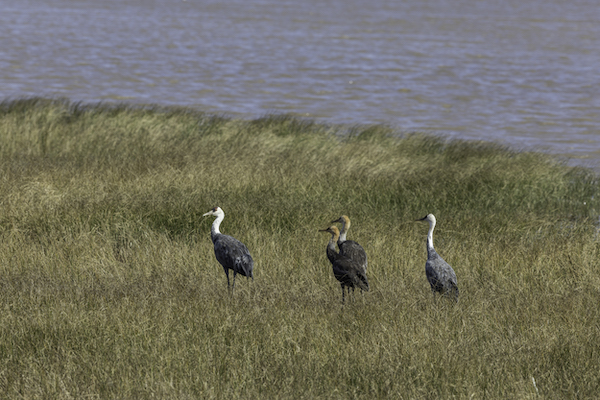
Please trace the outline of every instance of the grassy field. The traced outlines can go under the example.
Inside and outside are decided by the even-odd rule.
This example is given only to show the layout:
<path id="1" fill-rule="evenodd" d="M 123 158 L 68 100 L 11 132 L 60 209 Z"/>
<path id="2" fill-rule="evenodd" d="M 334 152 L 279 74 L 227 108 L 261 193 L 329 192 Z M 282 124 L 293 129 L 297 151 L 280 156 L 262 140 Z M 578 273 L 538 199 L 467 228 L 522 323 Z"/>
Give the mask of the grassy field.
<path id="1" fill-rule="evenodd" d="M 447 140 L 415 134 L 402 134 L 382 126 L 328 126 L 288 116 L 272 116 L 246 121 L 179 108 L 88 105 L 59 100 L 27 99 L 0 103 L 0 398 L 23 399 L 120 398 L 224 399 L 525 398 L 594 398 L 600 394 L 600 298 L 598 216 L 600 211 L 598 177 L 587 170 L 566 166 L 543 154 L 514 151 L 496 144 Z M 368 253 L 370 293 L 357 293 L 342 307 L 341 291 L 324 252 L 329 236 L 318 231 L 345 213 L 353 222 L 348 238 L 360 242 Z M 245 242 L 255 259 L 254 282 L 238 276 L 235 294 L 228 293 L 225 275 L 214 257 L 210 235 L 212 219 L 201 216 L 217 204 L 226 212 L 221 231 Z M 427 225 L 412 221 L 433 212 L 438 221 L 434 238 L 437 251 L 456 269 L 460 291 L 459 303 L 432 296 L 425 275 Z"/>

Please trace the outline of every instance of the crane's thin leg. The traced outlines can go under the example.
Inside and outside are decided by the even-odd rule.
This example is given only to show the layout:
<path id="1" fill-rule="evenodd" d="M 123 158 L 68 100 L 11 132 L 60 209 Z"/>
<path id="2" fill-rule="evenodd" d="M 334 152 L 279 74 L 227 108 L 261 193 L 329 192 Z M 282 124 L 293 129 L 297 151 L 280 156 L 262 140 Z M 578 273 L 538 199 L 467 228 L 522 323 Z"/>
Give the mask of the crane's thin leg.
<path id="1" fill-rule="evenodd" d="M 233 295 L 234 287 L 235 287 L 236 273 L 234 269 L 233 278 L 232 293 Z"/>
<path id="2" fill-rule="evenodd" d="M 228 290 L 230 287 L 229 272 L 229 270 L 228 269 L 224 269 L 225 274 L 226 274 L 228 285 Z"/>
<path id="3" fill-rule="evenodd" d="M 344 305 L 345 299 L 345 288 L 343 284 L 341 285 L 342 293 L 342 302 Z"/>

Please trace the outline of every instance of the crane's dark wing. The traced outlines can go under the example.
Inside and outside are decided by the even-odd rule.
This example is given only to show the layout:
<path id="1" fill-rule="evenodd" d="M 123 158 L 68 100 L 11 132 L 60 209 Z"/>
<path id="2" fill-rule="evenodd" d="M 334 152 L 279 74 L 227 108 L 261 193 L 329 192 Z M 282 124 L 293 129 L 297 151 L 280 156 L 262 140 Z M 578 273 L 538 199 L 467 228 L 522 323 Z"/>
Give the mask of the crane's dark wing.
<path id="1" fill-rule="evenodd" d="M 367 269 L 367 255 L 364 249 L 361 245 L 354 241 L 347 240 L 338 245 L 340 250 L 340 254 L 349 258 L 355 261 L 360 265 L 361 265 L 365 273 Z"/>
<path id="2" fill-rule="evenodd" d="M 366 275 L 363 271 L 361 266 L 355 261 L 347 257 L 339 255 L 332 264 L 334 275 L 337 280 L 348 286 L 354 287 L 358 287 L 363 290 L 368 291 L 369 287 L 368 281 Z"/>
<path id="3" fill-rule="evenodd" d="M 369 284 L 366 275 L 362 271 L 358 271 L 356 275 L 355 286 L 357 286 L 361 289 L 365 291 L 369 291 Z"/>
<path id="4" fill-rule="evenodd" d="M 248 277 L 253 277 L 253 260 L 246 246 L 242 242 L 230 236 L 221 234 L 215 237 L 214 242 L 214 249 L 216 258 L 225 270 L 231 269 L 235 272 Z"/>

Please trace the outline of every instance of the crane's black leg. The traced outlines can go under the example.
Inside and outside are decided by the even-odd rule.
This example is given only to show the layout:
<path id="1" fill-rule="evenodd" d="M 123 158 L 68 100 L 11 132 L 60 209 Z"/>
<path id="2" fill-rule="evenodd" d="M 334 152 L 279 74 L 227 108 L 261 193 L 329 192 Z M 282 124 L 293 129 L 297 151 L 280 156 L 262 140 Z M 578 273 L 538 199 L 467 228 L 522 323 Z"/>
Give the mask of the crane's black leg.
<path id="1" fill-rule="evenodd" d="M 345 299 L 345 287 L 342 283 L 341 285 L 342 293 L 342 302 L 344 305 Z"/>
<path id="2" fill-rule="evenodd" d="M 230 287 L 229 272 L 229 270 L 228 269 L 224 269 L 225 274 L 226 274 L 228 285 L 228 290 Z"/>

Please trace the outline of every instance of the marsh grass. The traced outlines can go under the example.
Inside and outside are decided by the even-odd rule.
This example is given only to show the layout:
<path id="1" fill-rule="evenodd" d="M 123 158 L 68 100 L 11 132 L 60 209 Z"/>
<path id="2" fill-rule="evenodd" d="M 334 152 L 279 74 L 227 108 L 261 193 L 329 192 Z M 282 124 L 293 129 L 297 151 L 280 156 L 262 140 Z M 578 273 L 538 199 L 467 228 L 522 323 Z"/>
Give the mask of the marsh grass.
<path id="1" fill-rule="evenodd" d="M 404 135 L 382 126 L 352 127 L 327 126 L 289 116 L 268 116 L 250 121 L 205 114 L 188 109 L 78 103 L 34 98 L 0 103 L 0 398 L 437 398 L 587 398 L 599 395 L 600 334 L 597 221 L 599 208 L 597 176 L 587 170 L 568 167 L 543 154 L 515 151 L 492 143 L 459 141 L 415 134 Z M 328 237 L 319 231 L 344 212 L 354 222 L 349 236 L 363 245 L 369 254 L 370 293 L 357 293 L 342 307 L 340 289 L 324 253 Z M 255 280 L 238 279 L 234 296 L 227 294 L 225 277 L 214 257 L 209 231 L 212 220 L 201 215 L 217 204 L 227 213 L 221 229 L 246 243 L 255 259 Z M 432 296 L 424 275 L 426 226 L 412 221 L 430 212 L 436 215 L 435 249 L 456 269 L 461 295 L 458 305 Z"/>

